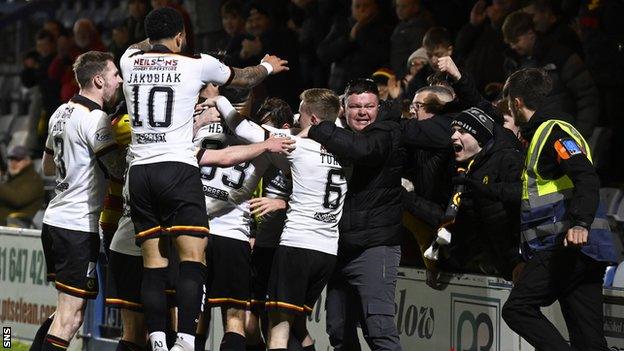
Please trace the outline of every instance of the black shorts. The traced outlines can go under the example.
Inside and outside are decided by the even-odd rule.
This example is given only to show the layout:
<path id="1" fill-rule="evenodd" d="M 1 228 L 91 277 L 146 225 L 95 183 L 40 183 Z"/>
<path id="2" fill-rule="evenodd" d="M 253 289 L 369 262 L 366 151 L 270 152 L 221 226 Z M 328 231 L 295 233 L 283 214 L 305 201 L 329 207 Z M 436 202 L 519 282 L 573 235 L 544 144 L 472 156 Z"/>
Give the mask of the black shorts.
<path id="1" fill-rule="evenodd" d="M 209 238 L 206 254 L 207 266 L 209 271 L 208 280 L 208 303 L 214 306 L 230 306 L 242 309 L 247 309 L 249 305 L 250 295 L 250 264 L 251 248 L 249 242 L 211 234 Z"/>
<path id="2" fill-rule="evenodd" d="M 148 239 L 169 235 L 187 235 L 201 237 L 208 235 L 208 220 L 199 169 L 193 166 L 179 162 L 161 162 L 152 164 L 140 165 L 133 165 L 129 171 L 129 182 L 131 217 L 135 228 L 137 246 Z"/>
<path id="3" fill-rule="evenodd" d="M 96 299 L 98 292 L 98 277 L 96 269 L 100 245 L 100 239 L 98 233 L 85 232 L 66 229 L 43 224 L 41 237 L 47 270 L 47 280 L 55 282 L 56 289 L 67 294 L 81 298 Z"/>
<path id="4" fill-rule="evenodd" d="M 269 280 L 266 305 L 267 310 L 277 310 L 297 314 L 310 314 L 319 296 L 326 285 L 335 265 L 336 256 L 314 250 L 284 246 L 279 245 L 274 256 Z"/>
<path id="5" fill-rule="evenodd" d="M 111 250 L 109 256 L 106 287 L 106 306 L 115 307 L 142 312 L 141 295 L 141 288 L 143 265 L 142 257 L 129 255 L 117 252 Z"/>
<path id="6" fill-rule="evenodd" d="M 276 250 L 276 248 L 271 248 L 254 246 L 251 256 L 251 308 L 255 311 L 262 311 L 265 306 L 266 297 L 273 258 Z"/>
<path id="7" fill-rule="evenodd" d="M 110 250 L 106 286 L 106 306 L 142 312 L 141 291 L 143 264 L 142 257 L 129 255 Z M 175 298 L 175 283 L 177 279 L 179 268 L 179 261 L 176 254 L 174 250 L 169 258 L 168 279 L 165 292 L 167 295 L 167 303 L 169 307 L 177 306 Z"/>

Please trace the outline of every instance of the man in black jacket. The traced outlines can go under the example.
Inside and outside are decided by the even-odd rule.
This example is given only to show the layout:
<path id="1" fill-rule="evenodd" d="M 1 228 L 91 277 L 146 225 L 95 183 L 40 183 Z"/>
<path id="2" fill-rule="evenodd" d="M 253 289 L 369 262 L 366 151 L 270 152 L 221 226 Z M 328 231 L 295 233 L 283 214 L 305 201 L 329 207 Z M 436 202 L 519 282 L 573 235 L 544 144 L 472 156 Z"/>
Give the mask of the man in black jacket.
<path id="1" fill-rule="evenodd" d="M 457 115 L 452 123 L 453 132 L 452 139 L 456 164 L 467 169 L 465 176 L 453 178 L 454 184 L 464 184 L 468 187 L 461 197 L 461 205 L 454 225 L 449 228 L 453 235 L 453 241 L 450 250 L 450 261 L 455 263 L 460 270 L 477 269 L 486 274 L 500 275 L 508 280 L 512 280 L 512 273 L 517 264 L 522 261 L 518 251 L 519 229 L 519 199 L 515 191 L 509 191 L 508 183 L 520 184 L 520 177 L 523 167 L 523 156 L 519 151 L 521 147 L 517 138 L 508 130 L 496 124 L 491 117 L 479 108 L 470 108 Z M 470 267 L 470 262 L 476 263 L 475 267 Z M 474 259 L 480 253 L 480 258 Z"/>
<path id="2" fill-rule="evenodd" d="M 390 49 L 390 38 L 392 31 L 392 27 L 386 24 L 384 19 L 380 12 L 377 0 L 353 0 L 351 8 L 351 18 L 346 18 L 339 16 L 335 18 L 329 33 L 317 48 L 317 54 L 322 63 L 332 66 L 328 83 L 328 87 L 337 92 L 342 91 L 350 79 L 369 76 L 377 69 L 388 64 Z"/>
<path id="3" fill-rule="evenodd" d="M 398 333 L 394 321 L 395 309 L 394 300 L 400 254 L 402 203 L 401 169 L 405 161 L 405 150 L 401 145 L 401 130 L 396 122 L 388 120 L 378 121 L 379 103 L 377 87 L 373 80 L 359 79 L 349 84 L 346 91 L 345 111 L 348 129 L 341 129 L 333 123 L 320 123 L 309 130 L 309 137 L 325 146 L 328 151 L 352 165 L 352 173 L 348 181 L 348 190 L 339 226 L 340 234 L 337 266 L 327 288 L 327 330 L 334 350 L 360 350 L 356 328 L 358 321 L 362 327 L 366 341 L 372 350 L 401 350 Z"/>

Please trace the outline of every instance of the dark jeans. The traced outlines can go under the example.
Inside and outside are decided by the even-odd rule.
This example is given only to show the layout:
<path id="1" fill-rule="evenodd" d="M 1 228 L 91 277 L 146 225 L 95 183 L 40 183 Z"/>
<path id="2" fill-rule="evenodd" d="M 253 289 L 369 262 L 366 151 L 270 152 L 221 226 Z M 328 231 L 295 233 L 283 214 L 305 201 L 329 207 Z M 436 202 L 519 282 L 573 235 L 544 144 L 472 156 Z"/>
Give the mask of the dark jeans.
<path id="1" fill-rule="evenodd" d="M 557 351 L 561 350 L 608 351 L 603 330 L 603 311 L 602 280 L 605 268 L 604 264 L 594 260 L 574 249 L 561 249 L 554 251 L 544 251 L 536 253 L 527 263 L 503 308 L 502 316 L 511 329 L 527 340 L 534 347 L 539 350 Z M 558 299 L 569 333 L 571 347 L 565 340 L 552 323 L 541 313 L 540 308 L 553 304 Z"/>
<path id="2" fill-rule="evenodd" d="M 383 350 L 400 351 L 401 347 L 397 329 L 394 319 L 395 313 L 395 304 L 394 300 L 398 269 L 401 254 L 399 246 L 380 246 L 367 249 L 355 255 L 347 256 L 339 254 L 336 268 L 328 283 L 326 304 L 327 314 L 327 331 L 331 344 L 336 351 L 361 351 L 356 328 L 358 321 L 362 328 L 364 336 L 371 350 Z"/>

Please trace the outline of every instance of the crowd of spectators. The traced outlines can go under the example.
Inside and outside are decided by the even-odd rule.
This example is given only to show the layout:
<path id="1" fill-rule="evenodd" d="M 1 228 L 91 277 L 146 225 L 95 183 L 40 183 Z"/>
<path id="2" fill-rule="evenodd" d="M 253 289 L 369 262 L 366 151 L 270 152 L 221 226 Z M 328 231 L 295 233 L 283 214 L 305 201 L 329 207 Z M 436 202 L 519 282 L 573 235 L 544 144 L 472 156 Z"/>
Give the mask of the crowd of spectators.
<path id="1" fill-rule="evenodd" d="M 300 91 L 311 87 L 327 87 L 341 93 L 350 80 L 369 76 L 377 83 L 382 101 L 402 117 L 420 120 L 435 118 L 441 126 L 450 124 L 452 114 L 479 101 L 477 95 L 497 104 L 499 115 L 506 115 L 505 126 L 518 135 L 505 103 L 499 100 L 506 77 L 519 69 L 531 67 L 546 70 L 554 83 L 548 102 L 571 115 L 571 121 L 589 141 L 599 126 L 612 131 L 621 130 L 624 119 L 618 116 L 624 91 L 624 27 L 619 23 L 624 13 L 624 3 L 614 0 L 585 1 L 565 0 L 493 0 L 463 1 L 441 0 L 269 0 L 257 1 L 225 0 L 209 6 L 199 1 L 151 0 L 127 0 L 126 18 L 103 30 L 88 18 L 78 18 L 70 29 L 53 19 L 46 21 L 33 40 L 33 49 L 23 57 L 22 83 L 26 87 L 40 89 L 42 105 L 38 147 L 32 151 L 35 156 L 39 155 L 46 137 L 46 120 L 59 104 L 69 100 L 77 91 L 71 68 L 76 56 L 90 50 L 111 51 L 118 59 L 129 45 L 147 38 L 142 20 L 153 7 L 172 6 L 184 15 L 187 38 L 187 54 L 210 53 L 232 66 L 242 67 L 258 63 L 265 54 L 272 54 L 288 60 L 290 69 L 287 73 L 273 76 L 252 91 L 255 101 L 260 103 L 267 97 L 281 97 L 296 110 Z M 404 177 L 409 180 L 411 193 L 441 206 L 447 205 L 450 189 L 451 149 L 433 149 L 410 151 Z M 624 170 L 617 152 L 624 147 L 624 138 L 615 137 L 600 142 L 608 144 L 607 160 L 598 170 L 604 185 L 624 180 Z M 449 56 L 459 69 L 463 78 L 454 79 L 439 61 Z M 411 228 L 433 227 L 424 220 L 405 217 Z M 406 254 L 403 261 L 413 263 Z M 422 172 L 428 168 L 434 172 Z"/>

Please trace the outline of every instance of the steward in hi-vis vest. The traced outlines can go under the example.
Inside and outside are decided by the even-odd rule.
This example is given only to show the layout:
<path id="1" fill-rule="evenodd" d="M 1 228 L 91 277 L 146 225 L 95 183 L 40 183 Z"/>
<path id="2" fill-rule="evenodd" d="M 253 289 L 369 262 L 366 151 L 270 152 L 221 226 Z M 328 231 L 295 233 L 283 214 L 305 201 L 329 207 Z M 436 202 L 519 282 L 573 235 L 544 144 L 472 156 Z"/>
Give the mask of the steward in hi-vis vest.
<path id="1" fill-rule="evenodd" d="M 604 212 L 599 205 L 599 180 L 592 163 L 591 151 L 588 144 L 575 127 L 567 122 L 569 116 L 559 110 L 546 108 L 545 99 L 551 88 L 550 77 L 541 69 L 525 69 L 512 74 L 507 80 L 503 93 L 509 105 L 511 114 L 520 128 L 522 138 L 527 142 L 527 151 L 522 179 L 521 213 L 520 224 L 521 250 L 526 263 L 524 269 L 514 278 L 514 287 L 501 312 L 505 322 L 536 349 L 553 351 L 588 350 L 608 350 L 603 329 L 603 307 L 602 286 L 606 263 L 619 260 Z M 555 302 L 559 302 L 569 333 L 569 343 L 539 310 Z"/>
<path id="2" fill-rule="evenodd" d="M 592 162 L 591 152 L 588 144 L 576 129 L 568 123 L 560 120 L 549 120 L 540 124 L 534 133 L 528 148 L 524 172 L 522 177 L 523 187 L 521 207 L 521 238 L 523 254 L 530 256 L 535 251 L 552 249 L 563 244 L 563 236 L 573 226 L 580 226 L 590 230 L 587 244 L 581 247 L 581 252 L 598 261 L 615 262 L 617 258 L 612 242 L 612 238 L 605 212 L 596 201 L 597 189 L 576 189 L 573 180 L 565 173 L 558 174 L 557 170 L 540 163 L 540 159 L 547 163 L 549 156 L 540 157 L 544 151 L 552 155 L 554 150 L 559 168 L 571 170 L 577 177 L 583 175 L 582 163 Z M 588 161 L 574 163 L 569 160 L 577 154 Z M 598 205 L 594 216 L 589 212 Z M 579 203 L 584 200 L 588 203 Z M 540 173 L 541 169 L 545 174 Z"/>

